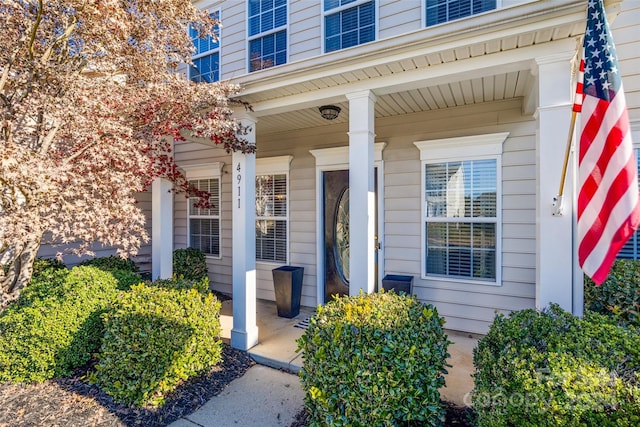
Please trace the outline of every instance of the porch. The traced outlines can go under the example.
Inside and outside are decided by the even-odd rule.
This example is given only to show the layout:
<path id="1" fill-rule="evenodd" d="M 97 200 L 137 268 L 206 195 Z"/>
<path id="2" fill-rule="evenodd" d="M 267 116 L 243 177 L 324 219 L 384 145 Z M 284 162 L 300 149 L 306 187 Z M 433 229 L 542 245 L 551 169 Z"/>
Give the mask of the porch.
<path id="1" fill-rule="evenodd" d="M 291 319 L 278 317 L 275 302 L 258 299 L 256 305 L 256 314 L 258 330 L 258 344 L 247 351 L 255 361 L 260 364 L 297 373 L 301 369 L 303 361 L 303 355 L 297 352 L 296 340 L 304 333 L 304 329 L 298 326 L 315 312 L 314 308 L 302 307 L 299 315 Z M 447 331 L 451 344 L 448 350 L 451 356 L 447 361 L 452 366 L 445 377 L 446 386 L 441 389 L 442 398 L 457 405 L 471 405 L 470 397 L 468 393 L 473 389 L 473 379 L 471 375 L 474 371 L 472 356 L 473 349 L 476 345 L 479 337 L 475 335 L 453 331 Z M 229 344 L 231 339 L 231 330 L 233 326 L 233 316 L 232 299 L 222 302 L 221 316 L 222 334 L 223 341 Z"/>

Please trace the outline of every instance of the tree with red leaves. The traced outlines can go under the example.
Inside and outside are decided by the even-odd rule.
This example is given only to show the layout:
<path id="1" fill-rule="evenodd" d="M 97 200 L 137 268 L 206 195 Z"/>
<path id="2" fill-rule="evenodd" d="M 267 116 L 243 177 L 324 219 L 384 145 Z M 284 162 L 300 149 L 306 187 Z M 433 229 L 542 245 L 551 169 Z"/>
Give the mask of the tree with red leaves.
<path id="1" fill-rule="evenodd" d="M 213 36 L 217 23 L 205 12 L 195 8 L 190 0 L 51 0 L 1 0 L 0 5 L 0 237 L 0 309 L 15 298 L 30 281 L 33 263 L 41 244 L 70 245 L 77 254 L 89 253 L 94 242 L 116 247 L 122 255 L 133 254 L 148 237 L 144 227 L 145 219 L 134 198 L 135 193 L 146 190 L 154 178 L 163 177 L 171 180 L 176 190 L 199 196 L 205 205 L 209 195 L 194 190 L 173 162 L 171 144 L 190 138 L 222 146 L 228 151 L 252 152 L 255 148 L 241 137 L 246 131 L 232 116 L 232 108 L 244 104 L 229 99 L 238 93 L 239 87 L 224 83 L 192 83 L 176 69 L 189 61 L 194 47 L 186 30 L 191 24 L 202 37 Z"/>

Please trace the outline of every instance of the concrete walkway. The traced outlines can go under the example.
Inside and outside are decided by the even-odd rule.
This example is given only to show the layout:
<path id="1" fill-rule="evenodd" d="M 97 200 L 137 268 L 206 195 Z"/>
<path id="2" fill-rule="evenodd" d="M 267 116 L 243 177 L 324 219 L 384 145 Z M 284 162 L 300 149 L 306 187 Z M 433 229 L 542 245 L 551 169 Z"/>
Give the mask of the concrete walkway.
<path id="1" fill-rule="evenodd" d="M 302 355 L 297 352 L 296 339 L 303 334 L 305 330 L 294 326 L 314 314 L 312 309 L 302 308 L 300 315 L 292 319 L 278 318 L 274 302 L 258 300 L 257 313 L 260 343 L 248 352 L 258 364 L 250 368 L 244 376 L 235 380 L 222 392 L 193 413 L 171 424 L 170 427 L 217 427 L 238 426 L 249 427 L 290 426 L 295 419 L 295 415 L 303 408 L 304 393 L 296 373 L 302 368 Z M 454 342 L 449 347 L 450 357 L 447 362 L 452 366 L 445 377 L 446 385 L 440 390 L 442 398 L 461 406 L 470 404 L 469 392 L 473 389 L 473 380 L 471 376 L 473 372 L 472 352 L 477 343 L 477 337 L 448 330 L 449 340 Z M 222 338 L 228 342 L 232 325 L 232 310 L 231 301 L 224 301 L 221 312 Z"/>
<path id="2" fill-rule="evenodd" d="M 170 427 L 219 427 L 236 426 L 249 427 L 290 426 L 294 420 L 296 415 L 303 407 L 304 392 L 296 375 L 260 365 L 254 365 L 241 377 L 235 380 L 222 392 L 210 400 L 203 406 L 193 413 L 171 424 Z"/>

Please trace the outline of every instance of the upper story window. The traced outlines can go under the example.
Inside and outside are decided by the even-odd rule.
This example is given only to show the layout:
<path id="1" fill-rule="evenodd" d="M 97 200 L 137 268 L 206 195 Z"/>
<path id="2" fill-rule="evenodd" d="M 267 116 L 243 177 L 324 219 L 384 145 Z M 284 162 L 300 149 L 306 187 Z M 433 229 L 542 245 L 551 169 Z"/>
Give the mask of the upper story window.
<path id="1" fill-rule="evenodd" d="M 256 159 L 256 261 L 279 263 L 287 263 L 288 257 L 288 231 L 289 227 L 288 184 L 289 165 L 291 160 L 290 156 Z"/>
<path id="2" fill-rule="evenodd" d="M 212 37 L 200 38 L 195 29 L 189 26 L 189 34 L 194 44 L 196 51 L 192 59 L 193 65 L 189 67 L 189 77 L 192 81 L 199 82 L 205 82 L 209 83 L 219 81 L 220 75 L 220 29 L 216 25 L 214 32 L 216 39 Z M 219 20 L 220 14 L 218 10 L 209 15 L 214 19 Z"/>
<path id="3" fill-rule="evenodd" d="M 324 0 L 324 12 L 325 52 L 330 52 L 374 41 L 376 36 L 375 1 L 351 0 Z"/>
<path id="4" fill-rule="evenodd" d="M 279 65 L 285 64 L 287 60 L 287 0 L 249 0 L 248 14 L 249 26 L 249 72 L 251 72 Z"/>
<path id="5" fill-rule="evenodd" d="M 501 188 L 500 167 L 502 144 L 508 134 L 493 134 L 474 137 L 453 138 L 445 140 L 415 142 L 416 146 L 420 149 L 423 166 L 423 197 L 422 201 L 424 226 L 423 239 L 423 277 L 476 282 L 488 284 L 500 284 L 501 278 Z"/>
<path id="6" fill-rule="evenodd" d="M 496 8 L 497 0 L 426 0 L 426 25 L 430 26 L 485 12 Z"/>

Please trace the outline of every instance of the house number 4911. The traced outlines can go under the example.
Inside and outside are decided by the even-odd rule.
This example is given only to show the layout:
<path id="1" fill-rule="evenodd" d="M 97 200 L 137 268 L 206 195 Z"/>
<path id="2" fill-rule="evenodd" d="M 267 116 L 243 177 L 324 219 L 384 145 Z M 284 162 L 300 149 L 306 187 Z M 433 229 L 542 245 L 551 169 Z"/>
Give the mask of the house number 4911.
<path id="1" fill-rule="evenodd" d="M 236 168 L 237 174 L 236 179 L 237 181 L 238 197 L 237 201 L 239 209 L 241 206 L 241 188 L 240 184 L 242 180 L 241 167 L 240 163 L 238 163 Z"/>

